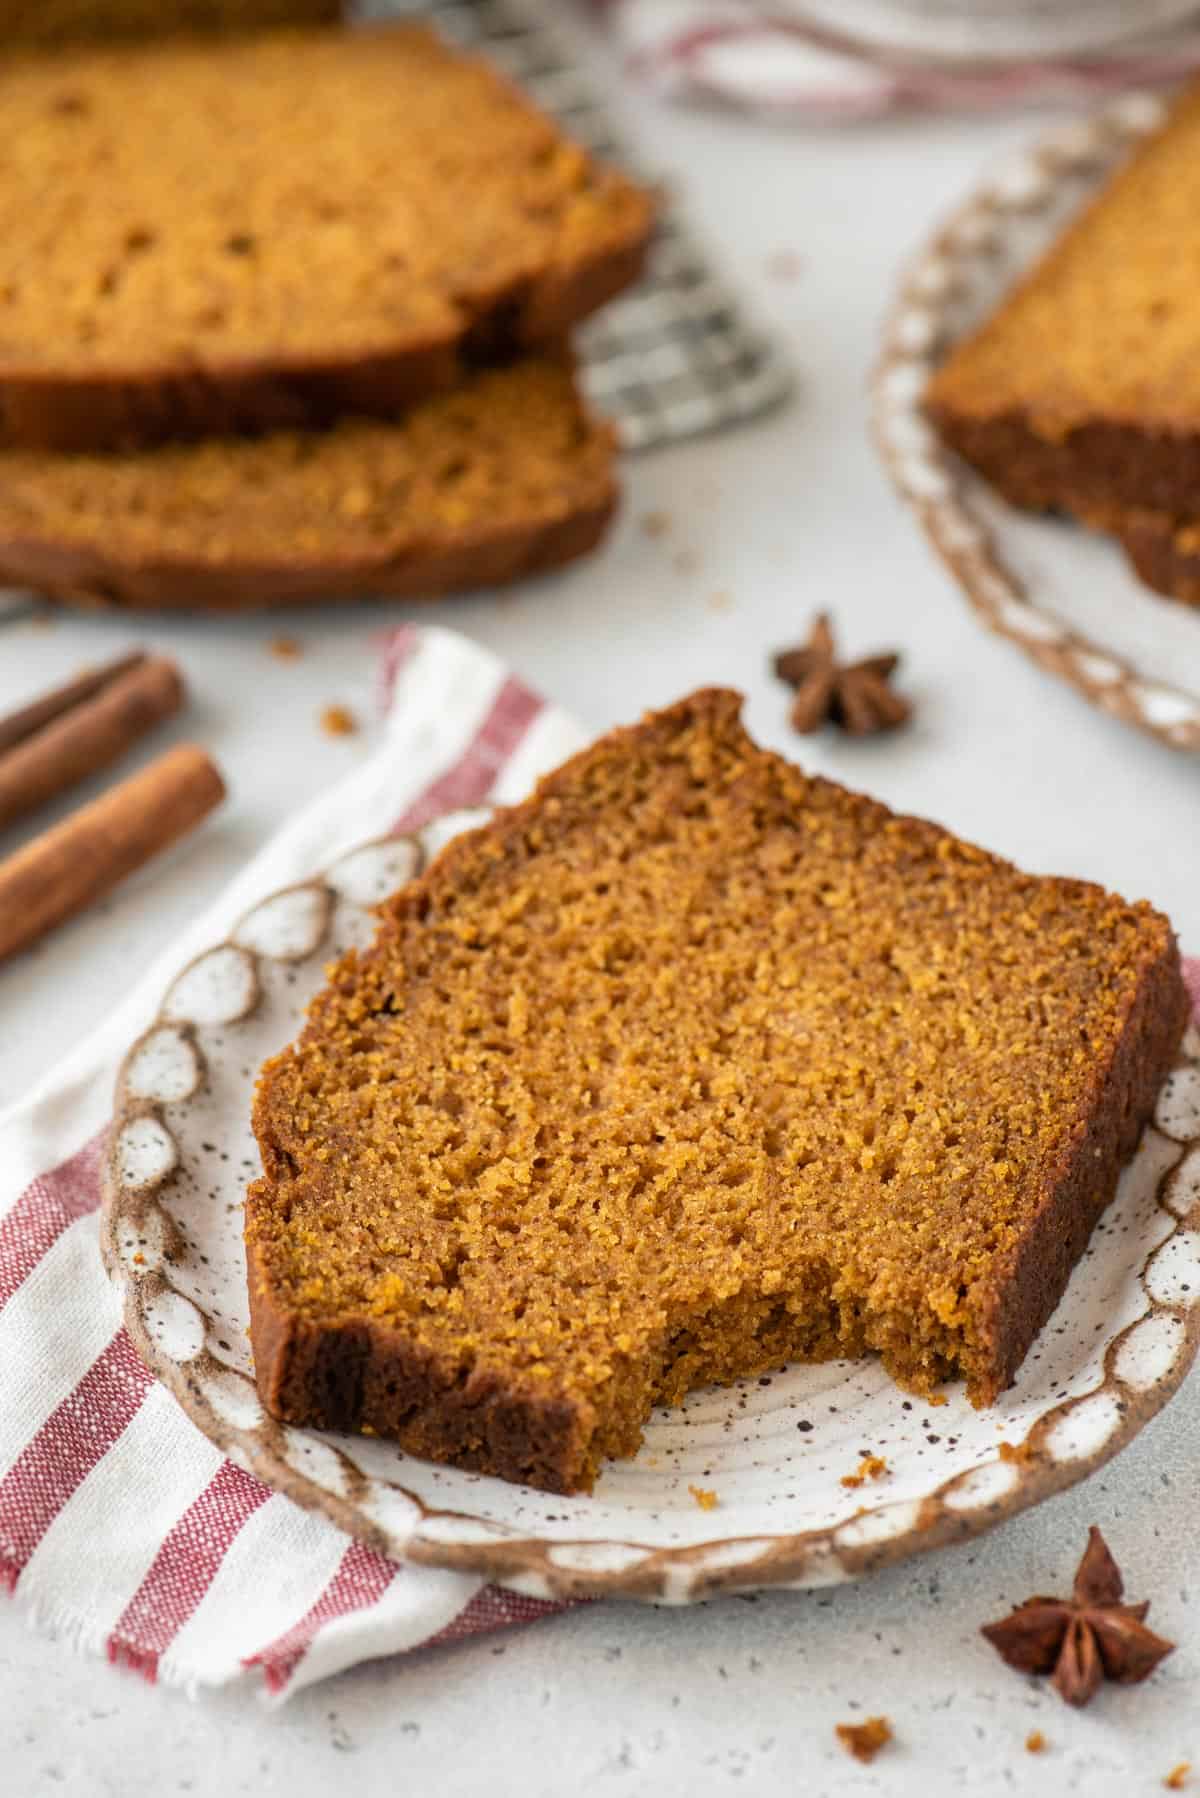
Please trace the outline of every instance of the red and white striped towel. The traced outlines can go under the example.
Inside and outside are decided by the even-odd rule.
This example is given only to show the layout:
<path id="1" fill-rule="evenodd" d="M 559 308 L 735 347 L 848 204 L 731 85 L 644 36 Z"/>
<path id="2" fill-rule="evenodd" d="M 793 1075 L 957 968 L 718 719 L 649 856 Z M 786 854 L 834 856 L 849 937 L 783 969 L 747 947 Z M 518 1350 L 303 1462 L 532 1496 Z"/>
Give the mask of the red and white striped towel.
<path id="1" fill-rule="evenodd" d="M 148 1373 L 127 1338 L 96 1247 L 100 1159 L 117 1060 L 153 1016 L 174 971 L 214 941 L 256 900 L 319 868 L 356 843 L 488 798 L 514 799 L 580 743 L 577 726 L 514 679 L 493 656 L 446 631 L 406 629 L 384 643 L 382 690 L 386 721 L 382 745 L 362 767 L 285 827 L 89 1041 L 0 1122 L 0 1578 L 30 1619 L 79 1647 L 191 1690 L 261 1675 L 274 1695 L 287 1693 L 358 1661 L 531 1620 L 558 1607 L 498 1590 L 471 1576 L 394 1564 L 273 1492 L 223 1458 Z"/>
<path id="2" fill-rule="evenodd" d="M 1112 49 L 1071 56 L 982 57 L 940 61 L 886 52 L 814 20 L 805 7 L 782 0 L 600 0 L 614 24 L 628 68 L 634 76 L 669 98 L 720 104 L 771 118 L 843 122 L 904 110 L 984 110 L 1036 103 L 1061 104 L 1126 88 L 1171 81 L 1200 66 L 1200 29 L 1195 21 L 1125 39 Z"/>

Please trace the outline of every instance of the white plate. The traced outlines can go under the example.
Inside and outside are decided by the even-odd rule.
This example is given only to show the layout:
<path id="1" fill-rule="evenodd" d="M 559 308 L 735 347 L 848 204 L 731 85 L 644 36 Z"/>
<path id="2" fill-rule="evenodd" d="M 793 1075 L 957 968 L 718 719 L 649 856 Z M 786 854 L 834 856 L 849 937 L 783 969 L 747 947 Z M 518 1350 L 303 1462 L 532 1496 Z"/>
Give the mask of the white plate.
<path id="1" fill-rule="evenodd" d="M 986 315 L 1137 142 L 1163 119 L 1162 102 L 1136 94 L 1075 125 L 1055 131 L 977 188 L 921 251 L 904 279 L 888 323 L 873 386 L 875 438 L 895 484 L 984 622 L 1103 709 L 1177 749 L 1200 750 L 1200 611 L 1157 595 L 1138 581 L 1117 544 L 1067 523 L 1010 508 L 942 445 L 920 409 L 929 376 L 954 343 Z"/>
<path id="2" fill-rule="evenodd" d="M 381 1441 L 283 1427 L 263 1413 L 251 1377 L 242 1217 L 243 1189 L 260 1167 L 248 1115 L 259 1064 L 292 1037 L 332 955 L 372 934 L 370 906 L 415 872 L 431 852 L 479 813 L 444 818 L 419 834 L 365 845 L 316 878 L 260 903 L 226 941 L 188 966 L 168 989 L 156 1024 L 129 1052 L 119 1076 L 101 1235 L 107 1264 L 124 1293 L 126 1323 L 141 1353 L 203 1431 L 240 1465 L 392 1556 L 472 1570 L 537 1596 L 600 1593 L 680 1601 L 777 1583 L 811 1586 L 845 1580 L 917 1551 L 971 1535 L 1083 1477 L 1123 1446 L 1176 1389 L 1200 1339 L 1200 1038 L 1193 1033 L 1115 1201 L 1013 1388 L 993 1410 L 974 1411 L 956 1387 L 939 1406 L 906 1397 L 873 1361 L 793 1367 L 732 1388 L 699 1390 L 679 1409 L 656 1412 L 637 1459 L 606 1465 L 592 1497 L 564 1498 L 422 1462 Z M 880 1480 L 847 1486 L 865 1452 L 883 1456 L 890 1470 Z M 714 1508 L 703 1507 L 692 1489 L 717 1496 Z"/>

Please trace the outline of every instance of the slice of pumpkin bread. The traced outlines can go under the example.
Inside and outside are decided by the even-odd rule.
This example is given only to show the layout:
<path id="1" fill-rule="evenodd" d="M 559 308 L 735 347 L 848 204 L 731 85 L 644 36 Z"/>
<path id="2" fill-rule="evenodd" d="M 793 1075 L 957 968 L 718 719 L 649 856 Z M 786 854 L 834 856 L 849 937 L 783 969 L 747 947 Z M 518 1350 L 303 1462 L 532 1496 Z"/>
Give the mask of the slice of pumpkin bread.
<path id="1" fill-rule="evenodd" d="M 482 60 L 454 50 L 423 26 L 392 23 L 346 30 L 285 31 L 213 42 L 179 40 L 6 59 L 0 65 L 5 145 L 0 161 L 0 438 L 15 447 L 51 449 L 131 448 L 166 439 L 320 425 L 348 411 L 392 418 L 400 406 L 459 381 L 466 367 L 554 339 L 637 277 L 652 226 L 650 198 L 616 171 L 601 166 Z"/>
<path id="2" fill-rule="evenodd" d="M 930 382 L 925 404 L 944 438 L 1015 504 L 1085 513 L 1096 508 L 1135 507 L 1189 515 L 1200 491 L 1200 310 L 1195 293 L 1200 252 L 1200 214 L 1193 189 L 1200 144 L 1200 84 L 1192 84 L 1173 106 L 1163 127 L 1142 144 L 982 325 L 953 349 Z"/>
<path id="3" fill-rule="evenodd" d="M 337 963 L 298 1041 L 264 1067 L 253 1114 L 265 1172 L 249 1189 L 246 1226 L 253 1342 L 260 1390 L 269 1410 L 293 1422 L 390 1436 L 414 1453 L 564 1492 L 589 1488 L 604 1457 L 634 1453 L 652 1404 L 792 1360 L 878 1353 L 898 1381 L 921 1393 L 958 1374 L 978 1405 L 997 1398 L 1055 1305 L 1133 1147 L 1182 1033 L 1187 1005 L 1175 940 L 1164 917 L 1079 881 L 1031 877 L 940 829 L 806 774 L 748 739 L 733 692 L 705 691 L 600 741 L 543 781 L 531 800 L 449 845 L 426 874 L 386 902 L 374 945 Z"/>
<path id="4" fill-rule="evenodd" d="M 617 503 L 613 433 L 584 407 L 566 355 L 545 355 L 477 373 L 449 393 L 435 396 L 408 410 L 398 421 L 346 420 L 324 432 L 285 432 L 107 455 L 0 451 L 0 583 L 34 588 L 71 604 L 124 609 L 187 608 L 219 612 L 374 595 L 421 598 L 520 579 L 583 555 L 601 539 Z"/>

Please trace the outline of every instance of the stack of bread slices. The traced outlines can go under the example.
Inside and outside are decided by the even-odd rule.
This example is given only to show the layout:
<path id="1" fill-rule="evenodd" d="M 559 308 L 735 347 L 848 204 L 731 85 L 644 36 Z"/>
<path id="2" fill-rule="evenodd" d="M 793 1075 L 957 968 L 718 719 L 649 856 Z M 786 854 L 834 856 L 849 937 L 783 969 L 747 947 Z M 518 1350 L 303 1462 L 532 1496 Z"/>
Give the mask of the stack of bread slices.
<path id="1" fill-rule="evenodd" d="M 481 59 L 459 53 L 422 25 L 342 26 L 328 0 L 58 0 L 35 8 L 0 0 L 0 32 L 31 40 L 0 62 L 0 580 L 82 603 L 224 609 L 371 593 L 429 595 L 518 578 L 583 553 L 599 540 L 615 506 L 613 434 L 582 403 L 566 339 L 571 327 L 637 278 L 653 224 L 649 196 L 582 150 Z"/>

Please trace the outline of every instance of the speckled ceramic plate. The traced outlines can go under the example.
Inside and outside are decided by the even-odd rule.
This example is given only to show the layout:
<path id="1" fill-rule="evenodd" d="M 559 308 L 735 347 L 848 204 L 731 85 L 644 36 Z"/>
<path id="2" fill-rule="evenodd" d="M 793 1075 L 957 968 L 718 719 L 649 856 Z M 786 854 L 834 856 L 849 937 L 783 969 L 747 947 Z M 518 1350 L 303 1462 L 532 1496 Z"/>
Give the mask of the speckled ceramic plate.
<path id="1" fill-rule="evenodd" d="M 371 936 L 371 905 L 417 871 L 432 851 L 480 814 L 457 814 L 412 837 L 367 844 L 316 878 L 258 904 L 230 937 L 183 970 L 167 992 L 157 1022 L 129 1052 L 119 1077 L 101 1237 L 109 1270 L 124 1292 L 127 1325 L 141 1353 L 204 1432 L 239 1464 L 390 1555 L 484 1574 L 534 1595 L 605 1594 L 683 1601 L 734 1588 L 836 1583 L 931 1546 L 970 1536 L 1081 1478 L 1116 1452 L 1169 1397 L 1189 1367 L 1200 1336 L 1200 1037 L 1192 1034 L 1112 1207 L 1012 1391 L 993 1410 L 975 1412 L 956 1387 L 937 1405 L 907 1398 L 872 1361 L 791 1367 L 732 1388 L 696 1391 L 681 1408 L 656 1412 L 637 1459 L 606 1466 L 592 1497 L 566 1499 L 418 1461 L 379 1441 L 282 1427 L 264 1414 L 252 1383 L 242 1226 L 243 1191 L 259 1165 L 249 1122 L 252 1085 L 261 1061 L 291 1038 L 332 954 Z M 882 1476 L 850 1485 L 867 1453 L 887 1463 Z"/>
<path id="2" fill-rule="evenodd" d="M 1162 121 L 1163 102 L 1138 94 L 1051 135 L 977 187 L 917 256 L 904 279 L 890 316 L 874 381 L 873 404 L 876 441 L 895 484 L 982 620 L 1094 704 L 1179 750 L 1200 751 L 1200 611 L 1157 595 L 1138 581 L 1118 544 L 1065 521 L 1043 518 L 1010 508 L 946 449 L 921 413 L 921 398 L 931 373 L 957 339 L 981 321 L 1139 140 Z"/>

